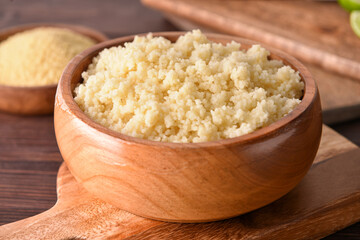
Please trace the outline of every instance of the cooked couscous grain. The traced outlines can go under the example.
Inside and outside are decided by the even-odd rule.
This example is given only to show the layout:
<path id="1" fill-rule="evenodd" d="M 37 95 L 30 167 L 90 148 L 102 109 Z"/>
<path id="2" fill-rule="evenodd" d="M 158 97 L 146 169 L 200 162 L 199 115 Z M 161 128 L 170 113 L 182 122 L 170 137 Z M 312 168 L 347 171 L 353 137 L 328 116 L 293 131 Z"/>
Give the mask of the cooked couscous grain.
<path id="1" fill-rule="evenodd" d="M 0 43 L 0 84 L 4 85 L 19 86 L 38 86 L 52 84 L 56 84 L 61 76 L 63 70 L 67 64 L 73 57 L 87 48 L 95 44 L 93 40 L 85 36 L 67 29 L 48 27 L 37 28 L 18 33 L 12 36 Z"/>
<path id="2" fill-rule="evenodd" d="M 212 42 L 197 29 L 182 36 L 174 44 L 162 37 L 154 37 L 150 34 L 145 37 L 138 37 L 122 46 L 105 49 L 97 56 L 82 75 L 84 82 L 75 89 L 75 101 L 88 116 L 100 124 L 126 135 L 158 141 L 173 142 L 202 142 L 235 137 L 252 132 L 276 121 L 290 112 L 299 104 L 304 86 L 298 72 L 276 60 L 268 60 L 269 52 L 257 44 L 246 51 L 240 49 L 240 44 L 235 42 L 224 45 Z"/>

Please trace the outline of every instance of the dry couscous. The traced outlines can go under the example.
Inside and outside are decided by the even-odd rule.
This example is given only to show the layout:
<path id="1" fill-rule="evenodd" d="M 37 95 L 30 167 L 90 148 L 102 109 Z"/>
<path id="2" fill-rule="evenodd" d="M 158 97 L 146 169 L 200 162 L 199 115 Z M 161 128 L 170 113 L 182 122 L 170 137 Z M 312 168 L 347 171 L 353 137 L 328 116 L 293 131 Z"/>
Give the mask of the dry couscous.
<path id="1" fill-rule="evenodd" d="M 82 75 L 84 81 L 75 88 L 74 99 L 82 110 L 92 119 L 102 125 L 118 132 L 135 137 L 157 141 L 174 142 L 203 142 L 235 137 L 252 132 L 276 121 L 290 112 L 300 103 L 304 87 L 298 72 L 294 71 L 290 66 L 285 66 L 281 61 L 268 59 L 269 53 L 266 49 L 258 45 L 254 45 L 248 50 L 240 50 L 240 44 L 235 42 L 224 45 L 210 41 L 201 31 L 195 30 L 182 36 L 174 43 L 162 37 L 153 37 L 150 33 L 145 37 L 137 37 L 123 46 L 113 47 L 100 52 Z"/>
<path id="2" fill-rule="evenodd" d="M 73 57 L 87 48 L 96 43 L 90 38 L 75 32 L 68 29 L 49 27 L 40 27 L 18 33 L 12 36 L 0 43 L 0 84 L 4 85 L 25 87 L 30 86 L 39 86 L 57 83 L 66 65 Z"/>

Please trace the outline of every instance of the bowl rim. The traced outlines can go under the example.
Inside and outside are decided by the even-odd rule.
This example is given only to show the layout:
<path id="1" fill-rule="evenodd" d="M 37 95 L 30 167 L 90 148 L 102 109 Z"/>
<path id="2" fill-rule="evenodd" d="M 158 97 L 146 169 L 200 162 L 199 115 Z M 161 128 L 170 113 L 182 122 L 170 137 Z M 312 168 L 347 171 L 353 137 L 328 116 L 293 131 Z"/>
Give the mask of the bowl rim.
<path id="1" fill-rule="evenodd" d="M 0 29 L 0 43 L 5 40 L 9 37 L 15 34 L 32 29 L 42 27 L 65 28 L 89 37 L 97 42 L 96 44 L 109 40 L 107 36 L 101 32 L 95 29 L 88 27 L 76 24 L 56 23 L 46 22 L 41 23 L 31 23 L 16 25 Z M 32 86 L 16 86 L 0 84 L 0 90 L 21 91 L 34 91 L 56 89 L 59 83 L 55 83 L 53 84 L 40 85 Z M 3 35 L 5 37 L 3 40 Z"/>
<path id="2" fill-rule="evenodd" d="M 316 83 L 307 68 L 295 58 L 283 52 L 258 42 L 234 36 L 214 33 L 204 33 L 211 41 L 221 40 L 230 41 L 235 41 L 241 44 L 250 46 L 255 44 L 259 44 L 267 49 L 273 57 L 276 57 L 286 62 L 286 65 L 290 65 L 295 70 L 299 72 L 304 84 L 304 88 L 302 100 L 291 112 L 268 126 L 263 127 L 253 132 L 236 137 L 204 142 L 190 143 L 164 142 L 134 137 L 112 130 L 96 122 L 86 115 L 75 102 L 71 88 L 72 75 L 80 64 L 85 62 L 88 56 L 92 56 L 91 59 L 99 54 L 99 52 L 105 48 L 122 45 L 126 42 L 132 41 L 135 36 L 145 36 L 149 33 L 144 33 L 126 36 L 106 41 L 95 45 L 79 54 L 71 60 L 65 69 L 60 79 L 56 95 L 56 99 L 55 106 L 71 114 L 87 126 L 94 130 L 98 133 L 110 136 L 123 143 L 144 145 L 168 148 L 198 148 L 221 147 L 237 144 L 240 142 L 245 143 L 251 142 L 263 137 L 273 134 L 278 134 L 278 130 L 286 127 L 291 122 L 295 121 L 311 106 L 318 96 L 318 91 Z M 154 32 L 151 34 L 155 37 L 162 36 L 166 38 L 171 38 L 178 37 L 188 32 L 183 31 L 176 31 L 172 32 Z M 60 94 L 63 99 L 58 99 Z"/>

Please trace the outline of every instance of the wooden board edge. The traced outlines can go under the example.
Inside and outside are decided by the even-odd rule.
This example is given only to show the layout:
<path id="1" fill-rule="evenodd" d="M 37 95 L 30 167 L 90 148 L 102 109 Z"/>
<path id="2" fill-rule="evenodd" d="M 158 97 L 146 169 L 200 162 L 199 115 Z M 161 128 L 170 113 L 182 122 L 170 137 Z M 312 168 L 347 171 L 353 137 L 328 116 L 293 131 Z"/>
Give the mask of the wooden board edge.
<path id="1" fill-rule="evenodd" d="M 231 236 L 235 238 L 258 239 L 318 239 L 329 235 L 359 221 L 360 219 L 360 181 L 359 188 L 350 195 L 346 195 L 333 201 L 325 206 L 310 213 L 297 218 L 290 216 L 290 221 L 285 224 L 280 224 L 273 228 L 269 226 L 264 229 L 259 230 L 256 226 L 249 226 L 256 230 L 252 232 L 240 232 L 241 224 L 237 222 L 237 218 L 216 222 L 204 223 L 200 228 L 198 224 L 186 224 L 166 223 L 150 228 L 145 231 L 125 239 L 135 239 L 189 239 L 193 238 L 198 239 L 207 239 L 211 238 L 218 239 L 223 239 Z M 347 158 L 346 161 L 351 161 L 351 166 L 355 161 L 359 163 L 360 157 L 360 149 L 358 148 L 315 164 L 312 168 L 320 172 L 330 164 L 336 163 L 340 158 Z M 277 202 L 272 204 L 254 212 L 247 214 L 250 219 L 257 219 L 249 216 L 270 207 Z M 338 162 L 333 170 L 338 169 L 338 165 L 343 163 Z M 341 219 L 341 224 L 337 219 Z M 359 173 L 360 168 L 356 171 Z"/>

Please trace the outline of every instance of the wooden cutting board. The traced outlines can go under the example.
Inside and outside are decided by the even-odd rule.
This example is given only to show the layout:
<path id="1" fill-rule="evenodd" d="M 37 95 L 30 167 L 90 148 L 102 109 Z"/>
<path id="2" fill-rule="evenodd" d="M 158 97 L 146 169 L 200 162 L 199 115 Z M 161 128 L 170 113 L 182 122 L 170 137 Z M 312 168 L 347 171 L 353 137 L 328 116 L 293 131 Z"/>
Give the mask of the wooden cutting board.
<path id="1" fill-rule="evenodd" d="M 121 210 L 93 197 L 80 185 L 74 179 L 64 163 L 61 167 L 58 174 L 57 187 L 58 200 L 55 206 L 44 213 L 13 223 L 0 227 L 0 239 L 126 239 L 226 239 L 230 238 L 263 239 L 316 239 L 332 233 L 360 220 L 360 149 L 355 145 L 329 128 L 324 126 L 323 134 L 320 148 L 312 168 L 300 184 L 286 196 L 267 206 L 239 217 L 217 222 L 197 224 L 168 223 L 142 218 Z"/>
<path id="2" fill-rule="evenodd" d="M 282 1 L 280 5 L 278 1 L 245 1 L 191 0 L 141 0 L 144 4 L 164 12 L 167 18 L 179 28 L 185 30 L 199 28 L 205 31 L 227 33 L 258 41 L 282 50 L 302 60 L 314 76 L 318 83 L 324 114 L 325 123 L 330 124 L 360 117 L 360 40 L 352 31 L 349 24 L 349 14 L 335 3 L 307 1 Z"/>

